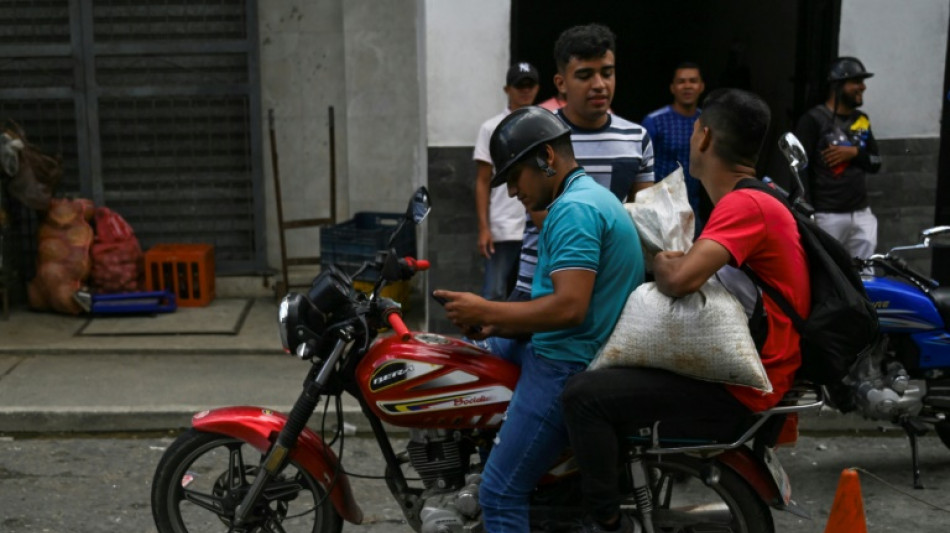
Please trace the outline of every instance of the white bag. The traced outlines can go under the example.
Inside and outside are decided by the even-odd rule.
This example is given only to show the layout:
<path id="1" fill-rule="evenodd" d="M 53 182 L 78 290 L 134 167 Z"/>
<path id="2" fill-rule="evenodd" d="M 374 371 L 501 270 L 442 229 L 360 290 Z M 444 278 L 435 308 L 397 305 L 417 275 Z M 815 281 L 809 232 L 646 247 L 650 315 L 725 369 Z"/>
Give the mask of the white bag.
<path id="1" fill-rule="evenodd" d="M 693 378 L 730 384 L 743 385 L 771 393 L 772 388 L 748 330 L 746 315 L 740 303 L 714 278 L 702 286 L 699 291 L 680 298 L 672 298 L 661 293 L 654 283 L 644 283 L 630 295 L 614 331 L 591 365 L 591 369 L 615 366 L 638 366 L 664 369 Z"/>
<path id="2" fill-rule="evenodd" d="M 637 193 L 634 202 L 624 204 L 625 208 L 636 226 L 644 253 L 647 270 L 652 270 L 652 259 L 659 251 L 686 251 L 692 244 L 695 222 L 695 215 L 688 201 L 684 175 L 681 166 L 665 178 L 652 186 Z"/>
<path id="3" fill-rule="evenodd" d="M 612 334 L 590 365 L 591 369 L 615 366 L 638 366 L 664 369 L 697 379 L 747 386 L 770 393 L 772 388 L 748 328 L 748 318 L 740 302 L 714 278 L 702 285 L 699 291 L 681 298 L 672 298 L 661 293 L 654 283 L 644 283 L 630 295 Z M 638 230 L 646 254 L 650 259 L 660 250 L 686 250 L 692 243 L 694 216 L 687 199 L 682 169 L 678 169 L 657 184 L 638 193 L 635 203 L 625 205 Z"/>

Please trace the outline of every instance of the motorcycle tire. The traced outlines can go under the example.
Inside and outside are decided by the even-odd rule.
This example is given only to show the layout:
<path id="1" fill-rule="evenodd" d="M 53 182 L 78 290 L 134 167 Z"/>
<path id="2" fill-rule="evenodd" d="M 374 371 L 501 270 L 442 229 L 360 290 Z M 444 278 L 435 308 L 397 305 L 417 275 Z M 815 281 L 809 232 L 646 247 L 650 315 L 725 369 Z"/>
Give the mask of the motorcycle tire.
<path id="1" fill-rule="evenodd" d="M 250 445 L 228 436 L 189 429 L 173 442 L 164 453 L 154 475 L 151 497 L 153 518 L 160 533 L 201 533 L 213 531 L 229 531 L 234 510 L 255 479 L 262 454 Z M 288 533 L 340 533 L 343 523 L 323 487 L 306 471 L 292 462 L 264 488 L 263 500 L 249 515 L 248 531 L 280 531 Z"/>
<path id="2" fill-rule="evenodd" d="M 950 421 L 943 421 L 935 424 L 935 431 L 943 444 L 950 450 Z"/>
<path id="3" fill-rule="evenodd" d="M 727 467 L 714 461 L 705 461 L 687 456 L 669 455 L 646 463 L 653 499 L 653 521 L 656 531 L 684 533 L 706 531 L 741 533 L 774 533 L 774 525 L 769 507 L 740 475 Z M 636 505 L 631 496 L 624 504 L 624 508 L 632 515 L 636 515 Z"/>

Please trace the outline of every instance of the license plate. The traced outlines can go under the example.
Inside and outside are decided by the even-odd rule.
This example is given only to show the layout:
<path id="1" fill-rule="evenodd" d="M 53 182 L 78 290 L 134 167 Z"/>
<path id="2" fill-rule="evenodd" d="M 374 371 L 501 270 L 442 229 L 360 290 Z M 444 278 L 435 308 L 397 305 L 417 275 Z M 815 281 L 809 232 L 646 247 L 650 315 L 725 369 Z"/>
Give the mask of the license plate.
<path id="1" fill-rule="evenodd" d="M 779 491 L 783 504 L 788 505 L 791 501 L 791 487 L 789 479 L 778 459 L 774 451 L 770 448 L 765 448 L 764 461 Z"/>

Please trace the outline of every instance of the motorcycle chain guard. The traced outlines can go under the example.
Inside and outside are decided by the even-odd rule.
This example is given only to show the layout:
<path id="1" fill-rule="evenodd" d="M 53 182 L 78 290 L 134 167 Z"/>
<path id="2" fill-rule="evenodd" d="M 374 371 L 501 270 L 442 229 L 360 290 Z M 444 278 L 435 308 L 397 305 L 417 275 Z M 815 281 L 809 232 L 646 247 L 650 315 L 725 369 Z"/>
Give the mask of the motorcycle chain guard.
<path id="1" fill-rule="evenodd" d="M 351 523 L 360 524 L 363 518 L 363 514 L 353 495 L 351 485 L 335 453 L 310 428 L 305 428 L 291 452 L 290 458 L 306 471 L 329 492 L 330 499 L 341 517 Z M 201 412 L 193 416 L 192 425 L 196 430 L 226 435 L 247 443 L 263 453 L 267 452 L 273 444 L 273 439 L 287 423 L 286 415 L 266 408 L 247 406 L 236 406 Z"/>

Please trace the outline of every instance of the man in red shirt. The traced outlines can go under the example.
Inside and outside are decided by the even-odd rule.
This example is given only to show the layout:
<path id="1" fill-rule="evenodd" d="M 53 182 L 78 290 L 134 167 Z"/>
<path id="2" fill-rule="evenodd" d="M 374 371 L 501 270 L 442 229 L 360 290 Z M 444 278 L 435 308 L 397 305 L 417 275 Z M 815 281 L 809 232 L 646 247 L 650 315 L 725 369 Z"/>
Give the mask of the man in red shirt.
<path id="1" fill-rule="evenodd" d="M 585 526 L 587 531 L 634 531 L 630 518 L 621 514 L 617 464 L 619 436 L 649 436 L 656 421 L 661 421 L 664 437 L 700 437 L 731 440 L 747 427 L 752 413 L 773 407 L 790 388 L 800 363 L 799 336 L 792 323 L 775 302 L 763 294 L 763 304 L 767 315 L 768 333 L 760 354 L 774 392 L 767 393 L 744 387 L 697 380 L 666 371 L 649 368 L 609 368 L 577 374 L 568 382 L 562 397 L 571 440 L 582 475 L 582 488 L 592 518 Z M 697 242 L 686 252 L 661 252 L 654 258 L 654 272 L 658 290 L 676 298 L 696 291 L 723 266 L 747 267 L 778 290 L 804 318 L 811 308 L 807 261 L 794 218 L 787 208 L 767 193 L 752 189 L 733 190 L 743 179 L 754 179 L 755 167 L 771 118 L 767 104 L 755 94 L 735 89 L 723 89 L 710 94 L 694 127 L 690 142 L 690 172 L 700 180 L 715 206 Z"/>

